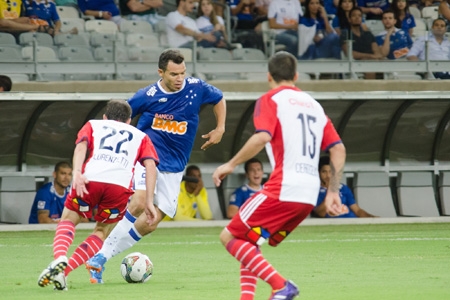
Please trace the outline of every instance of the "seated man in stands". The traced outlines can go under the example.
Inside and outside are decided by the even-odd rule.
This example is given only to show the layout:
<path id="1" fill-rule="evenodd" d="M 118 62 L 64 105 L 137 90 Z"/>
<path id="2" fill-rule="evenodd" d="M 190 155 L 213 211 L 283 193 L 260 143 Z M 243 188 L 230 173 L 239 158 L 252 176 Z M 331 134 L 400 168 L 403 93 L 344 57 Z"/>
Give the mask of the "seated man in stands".
<path id="1" fill-rule="evenodd" d="M 11 91 L 12 87 L 12 82 L 11 78 L 5 75 L 0 75 L 0 92 L 4 92 Z"/>
<path id="2" fill-rule="evenodd" d="M 194 7 L 194 0 L 176 0 L 177 4 L 177 10 L 168 14 L 166 18 L 167 30 L 167 35 L 169 46 L 175 48 L 192 48 L 194 39 L 197 40 L 199 46 L 207 45 L 218 42 L 217 38 L 211 33 L 203 33 L 198 29 L 196 21 L 188 16 L 186 15 L 192 12 Z"/>
<path id="3" fill-rule="evenodd" d="M 78 5 L 81 12 L 86 15 L 95 17 L 97 19 L 102 19 L 112 21 L 118 25 L 119 25 L 122 19 L 119 9 L 114 1 L 114 0 L 91 1 L 85 0 L 78 0 Z"/>
<path id="4" fill-rule="evenodd" d="M 384 11 L 382 16 L 382 20 L 385 30 L 376 36 L 376 40 L 378 45 L 380 46 L 380 50 L 383 56 L 389 59 L 396 59 L 406 57 L 407 54 L 412 45 L 412 41 L 408 33 L 407 33 L 401 29 L 396 28 L 395 25 L 397 21 L 394 14 L 393 10 L 387 9 L 389 10 Z"/>
<path id="5" fill-rule="evenodd" d="M 186 168 L 186 171 L 180 186 L 180 192 L 178 198 L 178 204 L 176 213 L 173 219 L 175 221 L 190 221 L 199 220 L 196 216 L 198 211 L 202 220 L 212 220 L 213 216 L 208 201 L 208 195 L 203 183 L 201 172 L 198 166 L 192 165 Z M 167 215 L 164 220 L 172 220 Z"/>
<path id="6" fill-rule="evenodd" d="M 29 17 L 21 17 L 22 0 L 0 0 L 0 32 L 9 32 L 16 33 L 32 31 L 36 31 L 41 27 L 37 24 L 31 24 Z"/>
<path id="7" fill-rule="evenodd" d="M 149 23 L 153 26 L 157 24 L 160 20 L 164 20 L 164 18 L 158 14 L 156 9 L 163 6 L 163 0 L 119 0 L 119 5 L 122 16 L 126 19 L 136 21 L 145 21 Z"/>
<path id="8" fill-rule="evenodd" d="M 383 11 L 384 11 L 389 8 L 389 2 L 391 1 L 385 0 L 357 0 L 358 6 L 366 16 L 366 19 L 376 19 L 380 20 L 382 16 Z"/>
<path id="9" fill-rule="evenodd" d="M 248 180 L 248 183 L 236 189 L 231 196 L 229 204 L 227 211 L 227 218 L 231 219 L 236 214 L 245 201 L 258 191 L 262 189 L 262 185 L 261 185 L 264 173 L 263 172 L 263 166 L 260 160 L 256 158 L 252 158 L 245 163 L 244 167 L 246 176 Z"/>
<path id="10" fill-rule="evenodd" d="M 72 179 L 72 166 L 67 162 L 62 161 L 56 164 L 54 169 L 53 176 L 54 180 L 41 187 L 37 192 L 33 203 L 31 209 L 29 220 L 29 224 L 48 223 L 58 223 L 61 217 L 66 197 L 70 191 L 70 186 Z"/>
<path id="11" fill-rule="evenodd" d="M 444 19 L 440 18 L 434 20 L 432 25 L 431 34 L 427 37 L 420 37 L 415 40 L 410 50 L 407 55 L 407 59 L 414 61 L 421 60 L 425 60 L 426 49 L 425 44 L 428 39 L 428 46 L 429 60 L 450 60 L 450 42 L 445 35 L 446 29 L 446 23 Z M 450 79 L 450 72 L 434 72 L 433 74 L 436 78 L 443 79 Z"/>
<path id="12" fill-rule="evenodd" d="M 319 192 L 318 201 L 313 211 L 313 214 L 318 217 L 322 217 L 331 218 L 326 212 L 324 201 L 331 176 L 330 160 L 328 156 L 320 157 L 319 164 L 319 174 L 321 183 L 321 187 Z M 368 217 L 376 217 L 361 208 L 356 203 L 352 193 L 349 187 L 341 183 L 340 188 L 340 196 L 342 204 L 342 208 L 341 215 L 334 217 L 337 218 L 345 218 Z"/>
<path id="13" fill-rule="evenodd" d="M 379 47 L 376 42 L 375 38 L 371 32 L 363 29 L 361 25 L 362 23 L 362 13 L 361 8 L 357 7 L 353 7 L 349 13 L 350 32 L 350 36 L 341 35 L 341 43 L 343 52 L 345 53 L 347 57 L 349 56 L 348 49 L 348 41 L 352 39 L 352 55 L 355 60 L 375 60 L 382 59 L 383 56 Z M 365 73 L 365 79 L 375 79 L 375 73 Z"/>

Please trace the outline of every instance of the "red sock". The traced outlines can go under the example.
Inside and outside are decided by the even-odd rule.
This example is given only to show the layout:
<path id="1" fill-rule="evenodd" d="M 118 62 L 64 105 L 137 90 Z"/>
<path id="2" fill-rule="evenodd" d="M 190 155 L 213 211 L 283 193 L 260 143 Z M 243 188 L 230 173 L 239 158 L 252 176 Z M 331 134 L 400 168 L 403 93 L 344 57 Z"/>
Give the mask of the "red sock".
<path id="1" fill-rule="evenodd" d="M 84 263 L 90 258 L 94 256 L 101 248 L 103 244 L 103 240 L 97 236 L 92 233 L 87 239 L 80 244 L 69 259 L 67 268 L 65 270 L 66 277 L 71 271 L 75 269 L 79 266 Z"/>
<path id="2" fill-rule="evenodd" d="M 274 290 L 282 289 L 286 281 L 267 261 L 262 255 L 258 247 L 244 240 L 237 239 L 235 238 L 228 243 L 226 247 L 229 253 L 235 257 L 239 261 L 249 270 L 259 278 L 260 278 L 269 284 L 272 288 Z"/>
<path id="3" fill-rule="evenodd" d="M 70 221 L 63 221 L 58 223 L 55 234 L 53 244 L 53 251 L 55 259 L 61 256 L 67 256 L 68 249 L 72 243 L 75 235 L 75 225 Z"/>
<path id="4" fill-rule="evenodd" d="M 253 300 L 255 295 L 256 287 L 257 283 L 257 279 L 256 275 L 249 270 L 243 265 L 241 265 L 240 272 L 241 295 L 241 296 L 240 300 Z"/>

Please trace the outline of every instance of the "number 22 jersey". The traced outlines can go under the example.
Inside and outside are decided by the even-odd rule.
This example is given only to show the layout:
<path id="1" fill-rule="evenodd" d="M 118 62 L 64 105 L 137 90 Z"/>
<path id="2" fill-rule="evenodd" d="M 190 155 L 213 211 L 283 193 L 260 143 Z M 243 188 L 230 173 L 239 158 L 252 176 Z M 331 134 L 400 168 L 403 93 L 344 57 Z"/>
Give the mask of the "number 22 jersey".
<path id="1" fill-rule="evenodd" d="M 158 156 L 150 139 L 145 133 L 130 125 L 118 121 L 110 120 L 89 120 L 78 133 L 76 144 L 87 140 L 89 157 L 84 163 L 82 173 L 86 176 L 89 181 L 101 182 L 119 185 L 126 188 L 130 188 L 136 162 L 142 163 L 145 159 L 153 159 L 157 165 L 159 163 Z"/>
<path id="2" fill-rule="evenodd" d="M 266 151 L 273 170 L 268 181 L 264 184 L 263 191 L 267 194 L 284 201 L 305 203 L 315 205 L 319 194 L 320 182 L 318 171 L 318 163 L 320 155 L 320 150 L 327 150 L 334 145 L 342 142 L 333 125 L 320 104 L 308 94 L 293 86 L 282 86 L 268 92 L 257 101 L 254 113 L 254 123 L 256 132 L 268 132 L 272 138 L 270 142 L 266 144 Z"/>

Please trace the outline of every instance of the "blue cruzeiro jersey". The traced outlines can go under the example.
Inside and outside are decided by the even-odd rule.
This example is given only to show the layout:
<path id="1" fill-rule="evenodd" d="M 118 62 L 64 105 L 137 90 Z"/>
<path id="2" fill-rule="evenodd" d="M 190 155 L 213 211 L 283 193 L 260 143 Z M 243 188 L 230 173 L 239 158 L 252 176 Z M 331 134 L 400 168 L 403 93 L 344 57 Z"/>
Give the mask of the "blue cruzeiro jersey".
<path id="1" fill-rule="evenodd" d="M 160 162 L 157 168 L 163 172 L 182 172 L 188 162 L 198 127 L 200 107 L 204 104 L 210 104 L 215 105 L 224 97 L 220 90 L 198 78 L 189 77 L 184 80 L 183 86 L 178 92 L 166 92 L 162 87 L 159 81 L 140 90 L 131 98 L 128 101 L 132 109 L 132 117 L 141 114 L 137 127 L 148 135 L 152 141 L 157 152 Z"/>
<path id="2" fill-rule="evenodd" d="M 357 204 L 352 193 L 350 189 L 347 185 L 342 184 L 341 183 L 339 192 L 342 204 L 346 205 L 348 208 L 349 212 L 346 214 L 340 215 L 332 218 L 355 218 L 357 217 L 354 213 L 350 208 L 353 204 Z M 316 206 L 318 206 L 323 203 L 324 200 L 327 192 L 327 188 L 321 187 L 319 193 L 318 200 Z M 328 218 L 332 217 L 327 214 L 326 213 L 326 217 Z"/>
<path id="3" fill-rule="evenodd" d="M 57 219 L 61 218 L 62 212 L 64 208 L 64 204 L 67 196 L 70 191 L 70 186 L 65 189 L 64 195 L 58 195 L 54 187 L 53 182 L 49 182 L 40 188 L 37 192 L 34 201 L 32 205 L 30 214 L 29 219 L 30 224 L 38 224 L 38 212 L 41 210 L 49 210 L 49 217 L 52 219 Z"/>
<path id="4" fill-rule="evenodd" d="M 396 29 L 394 33 L 390 37 L 390 48 L 389 53 L 387 56 L 388 59 L 395 59 L 400 58 L 406 56 L 408 52 L 412 45 L 412 41 L 408 33 L 401 29 Z M 383 45 L 387 33 L 388 32 L 384 31 L 376 36 L 376 41 L 379 46 Z"/>
<path id="5" fill-rule="evenodd" d="M 236 205 L 234 206 L 241 207 L 244 203 L 245 201 L 255 194 L 258 190 L 255 190 L 246 184 L 236 189 L 231 196 L 230 199 L 229 205 Z M 260 189 L 262 188 L 261 186 Z"/>

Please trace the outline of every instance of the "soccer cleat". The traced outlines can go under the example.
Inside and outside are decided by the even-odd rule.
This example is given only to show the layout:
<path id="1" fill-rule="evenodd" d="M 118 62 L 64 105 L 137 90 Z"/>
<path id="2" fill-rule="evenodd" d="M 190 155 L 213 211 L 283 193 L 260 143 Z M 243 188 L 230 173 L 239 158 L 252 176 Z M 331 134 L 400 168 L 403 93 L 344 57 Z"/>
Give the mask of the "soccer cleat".
<path id="1" fill-rule="evenodd" d="M 67 266 L 68 262 L 68 260 L 66 256 L 60 256 L 49 264 L 49 266 L 43 270 L 38 279 L 38 285 L 42 287 L 44 287 L 52 283 L 56 275 L 57 275 L 63 272 Z"/>
<path id="2" fill-rule="evenodd" d="M 102 284 L 104 283 L 102 279 L 103 272 L 105 269 L 104 264 L 106 263 L 106 259 L 103 254 L 98 253 L 93 257 L 88 260 L 85 264 L 86 268 L 89 272 L 90 276 L 90 282 L 94 284 Z"/>
<path id="3" fill-rule="evenodd" d="M 281 289 L 273 292 L 269 300 L 291 300 L 295 298 L 295 297 L 299 295 L 299 290 L 297 286 L 291 281 L 289 280 L 290 281 L 286 281 L 284 288 Z"/>
<path id="4" fill-rule="evenodd" d="M 54 286 L 54 290 L 59 290 L 66 291 L 68 290 L 67 285 L 66 278 L 63 271 L 54 276 L 53 282 Z"/>

